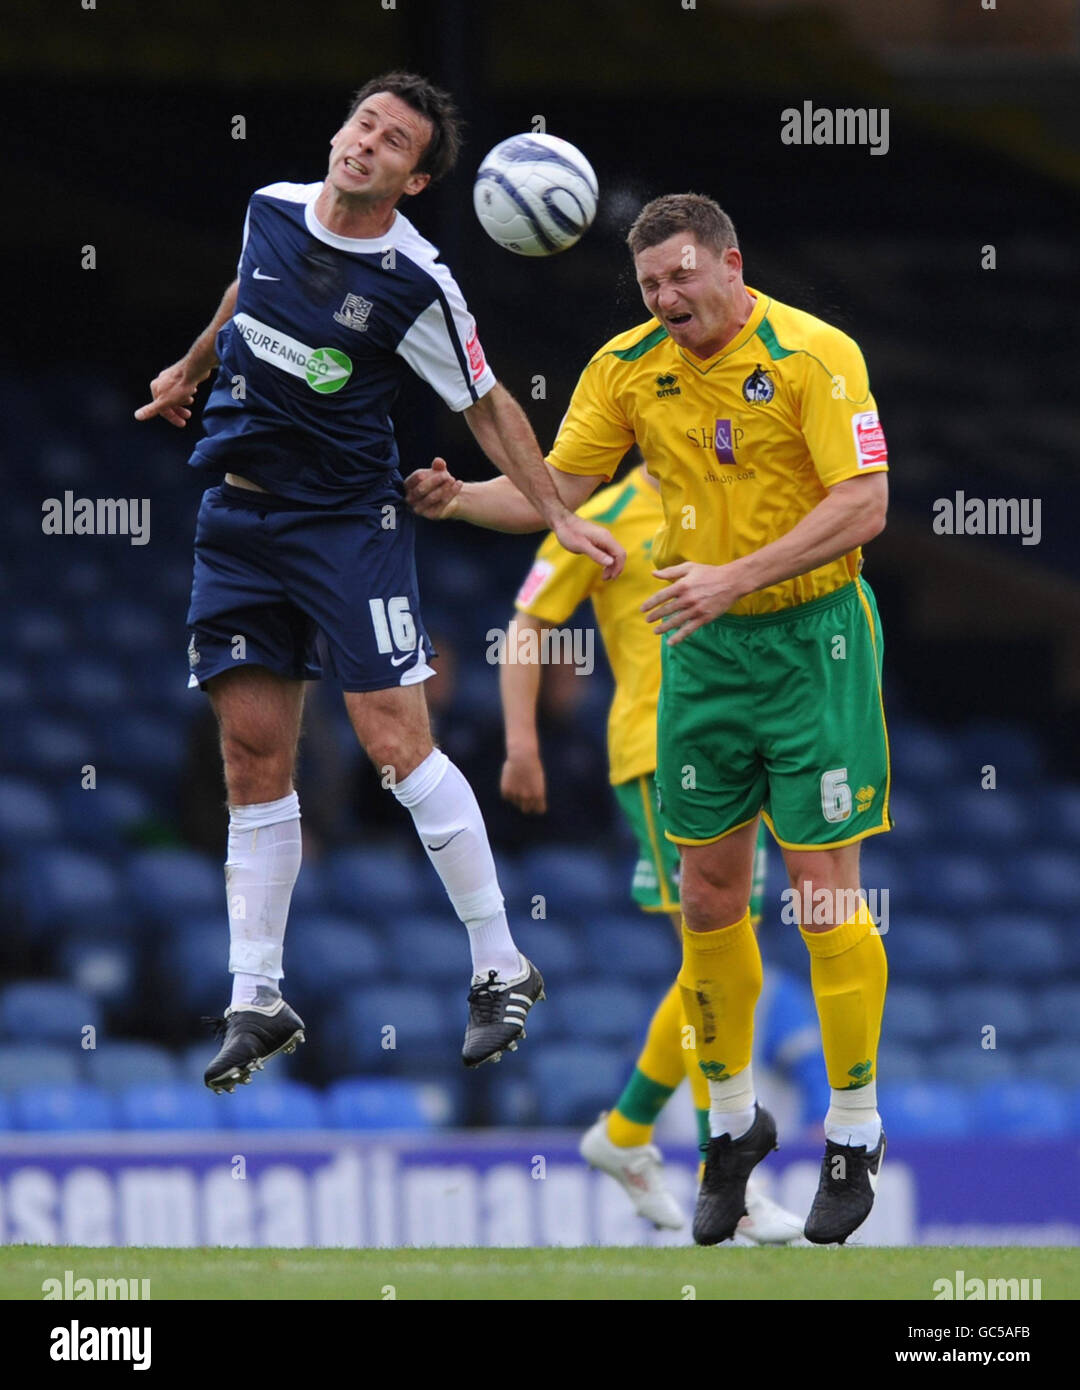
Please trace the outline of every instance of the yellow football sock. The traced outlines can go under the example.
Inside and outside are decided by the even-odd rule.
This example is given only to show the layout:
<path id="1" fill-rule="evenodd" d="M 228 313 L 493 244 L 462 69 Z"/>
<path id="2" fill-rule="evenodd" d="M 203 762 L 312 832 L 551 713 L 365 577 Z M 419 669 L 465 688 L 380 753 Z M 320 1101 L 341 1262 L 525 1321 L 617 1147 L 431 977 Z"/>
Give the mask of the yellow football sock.
<path id="1" fill-rule="evenodd" d="M 607 1133 L 610 1140 L 619 1147 L 632 1147 L 649 1143 L 657 1116 L 683 1078 L 686 1064 L 682 1045 L 683 1010 L 681 995 L 677 981 L 664 997 L 652 1017 L 645 1042 L 633 1072 L 616 1105 L 607 1117 Z"/>
<path id="2" fill-rule="evenodd" d="M 836 1090 L 854 1090 L 876 1080 L 876 1059 L 887 981 L 887 962 L 881 938 L 875 931 L 865 899 L 851 919 L 822 933 L 799 928 L 811 958 L 811 981 L 817 1007 L 829 1084 Z"/>
<path id="3" fill-rule="evenodd" d="M 726 1080 L 745 1069 L 751 1062 L 754 1010 L 762 985 L 762 961 L 748 911 L 738 923 L 712 932 L 692 932 L 683 924 L 684 955 L 679 980 L 686 1019 L 691 1026 L 698 1056 L 698 1068 L 706 1080 Z"/>

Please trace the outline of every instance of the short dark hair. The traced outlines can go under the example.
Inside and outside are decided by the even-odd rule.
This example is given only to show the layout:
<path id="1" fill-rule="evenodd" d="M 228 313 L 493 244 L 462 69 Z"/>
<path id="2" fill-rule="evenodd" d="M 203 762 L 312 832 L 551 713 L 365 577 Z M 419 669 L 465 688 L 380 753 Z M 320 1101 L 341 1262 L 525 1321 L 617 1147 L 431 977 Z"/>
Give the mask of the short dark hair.
<path id="1" fill-rule="evenodd" d="M 638 214 L 627 236 L 627 243 L 633 256 L 680 233 L 692 232 L 699 243 L 719 253 L 738 246 L 736 231 L 730 218 L 713 199 L 699 194 L 687 193 L 660 197 L 648 203 Z"/>
<path id="2" fill-rule="evenodd" d="M 354 95 L 345 122 L 351 120 L 362 103 L 376 93 L 386 92 L 398 97 L 432 123 L 432 135 L 416 166 L 416 172 L 429 173 L 433 182 L 439 180 L 453 169 L 459 154 L 464 123 L 449 93 L 437 87 L 422 76 L 404 71 L 394 71 L 369 79 Z"/>

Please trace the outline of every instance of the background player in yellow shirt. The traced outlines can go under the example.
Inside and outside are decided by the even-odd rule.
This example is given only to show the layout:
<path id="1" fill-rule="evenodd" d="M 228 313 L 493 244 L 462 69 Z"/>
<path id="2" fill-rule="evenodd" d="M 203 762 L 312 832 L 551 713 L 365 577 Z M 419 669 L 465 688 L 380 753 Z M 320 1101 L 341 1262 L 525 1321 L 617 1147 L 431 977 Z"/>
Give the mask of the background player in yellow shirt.
<path id="1" fill-rule="evenodd" d="M 885 444 L 861 351 L 852 339 L 827 323 L 746 286 L 734 227 L 712 199 L 688 193 L 656 199 L 642 210 L 627 236 L 640 289 L 651 319 L 608 342 L 585 367 L 547 462 L 564 502 L 576 507 L 611 475 L 635 440 L 660 481 L 665 520 L 653 547 L 656 577 L 667 586 L 643 606 L 664 641 L 656 781 L 669 837 L 680 845 L 684 959 L 680 980 L 710 1092 L 710 1142 L 693 1227 L 699 1244 L 729 1239 L 744 1211 L 747 1176 L 777 1142 L 773 1118 L 757 1105 L 750 1059 L 762 965 L 748 909 L 758 815 L 764 816 L 783 851 L 811 969 L 831 1093 L 821 1177 L 804 1233 L 816 1243 L 842 1242 L 864 1221 L 872 1206 L 886 1146 L 876 1098 L 876 1060 L 887 974 L 883 947 L 860 892 L 859 842 L 890 827 L 888 750 L 881 691 L 882 638 L 873 595 L 861 577 L 861 545 L 882 531 L 887 505 Z M 505 479 L 463 486 L 438 461 L 409 480 L 408 499 L 424 516 L 453 516 L 506 531 L 540 529 L 533 506 Z"/>
<path id="2" fill-rule="evenodd" d="M 596 566 L 566 550 L 552 532 L 545 538 L 516 597 L 516 614 L 509 641 L 526 631 L 564 624 L 584 600 L 590 598 L 616 686 L 608 720 L 609 770 L 615 796 L 636 837 L 639 855 L 633 878 L 632 897 L 645 912 L 668 914 L 681 941 L 677 847 L 665 837 L 655 806 L 656 710 L 660 689 L 660 639 L 642 618 L 641 605 L 655 590 L 651 552 L 654 535 L 664 517 L 657 483 L 641 464 L 620 483 L 600 490 L 581 507 L 581 516 L 605 526 L 626 552 L 626 564 L 617 581 L 604 583 Z M 685 1075 L 690 1081 L 702 1144 L 709 1142 L 709 1091 L 694 1047 L 687 1047 L 681 990 L 676 980 L 655 1011 L 638 1061 L 616 1104 L 587 1131 L 581 1143 L 582 1157 L 620 1182 L 638 1213 L 660 1227 L 676 1229 L 685 1224 L 682 1212 L 663 1180 L 661 1151 L 651 1142 L 654 1123 Z M 542 669 L 537 662 L 507 661 L 500 666 L 500 690 L 506 733 L 507 756 L 501 779 L 502 794 L 526 813 L 539 814 L 547 810 L 546 787 L 536 716 Z M 747 1184 L 747 1213 L 738 1224 L 738 1235 L 758 1244 L 788 1243 L 802 1236 L 802 1221 Z M 755 929 L 760 918 L 765 876 L 765 833 L 760 827 L 750 908 Z"/>

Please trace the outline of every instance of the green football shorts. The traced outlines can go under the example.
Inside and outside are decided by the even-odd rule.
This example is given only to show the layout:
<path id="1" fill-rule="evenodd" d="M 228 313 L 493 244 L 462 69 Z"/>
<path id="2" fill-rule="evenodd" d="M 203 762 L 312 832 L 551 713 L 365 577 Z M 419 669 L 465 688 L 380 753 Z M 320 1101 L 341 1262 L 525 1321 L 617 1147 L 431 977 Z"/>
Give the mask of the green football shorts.
<path id="1" fill-rule="evenodd" d="M 889 810 L 890 764 L 881 688 L 882 634 L 874 595 L 864 580 L 857 579 L 833 592 L 782 612 L 751 616 L 721 615 L 673 647 L 662 641 L 662 681 L 658 715 L 658 802 L 668 838 L 683 844 L 708 844 L 745 825 L 761 811 L 780 846 L 792 849 L 832 849 L 892 828 Z"/>
<path id="2" fill-rule="evenodd" d="M 646 912 L 678 912 L 680 907 L 678 883 L 679 871 L 679 852 L 676 844 L 666 835 L 664 822 L 656 807 L 656 785 L 653 775 L 639 777 L 613 787 L 616 798 L 634 833 L 638 847 L 638 859 L 634 869 L 631 890 L 632 899 Z M 759 828 L 755 855 L 750 908 L 754 925 L 760 919 L 767 867 L 766 857 L 768 837 L 763 823 Z"/>

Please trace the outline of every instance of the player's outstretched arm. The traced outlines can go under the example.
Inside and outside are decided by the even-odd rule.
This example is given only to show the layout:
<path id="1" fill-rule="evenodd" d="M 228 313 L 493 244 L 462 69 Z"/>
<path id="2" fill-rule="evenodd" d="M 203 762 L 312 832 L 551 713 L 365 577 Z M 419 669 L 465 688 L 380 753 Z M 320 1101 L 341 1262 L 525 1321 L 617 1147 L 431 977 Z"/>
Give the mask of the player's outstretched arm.
<path id="1" fill-rule="evenodd" d="M 235 279 L 225 293 L 212 321 L 179 361 L 161 372 L 150 384 L 152 401 L 134 412 L 135 419 L 141 421 L 160 415 L 172 425 L 181 428 L 187 424 L 198 385 L 207 378 L 218 363 L 214 345 L 218 331 L 233 315 L 236 305 L 239 281 Z"/>
<path id="2" fill-rule="evenodd" d="M 465 411 L 465 418 L 481 448 L 499 471 L 527 500 L 541 520 L 529 530 L 549 526 L 566 550 L 587 556 L 605 569 L 605 578 L 616 578 L 625 564 L 625 551 L 605 529 L 572 513 L 600 482 L 600 478 L 577 479 L 557 472 L 546 465 L 532 429 L 522 409 L 502 385 L 498 384 Z M 485 497 L 489 517 L 492 513 L 490 496 Z M 478 486 L 493 488 L 500 480 Z M 470 520 L 460 508 L 456 513 Z M 494 529 L 508 529 L 495 522 Z M 497 501 L 506 500 L 506 492 Z"/>
<path id="3" fill-rule="evenodd" d="M 537 705 L 541 684 L 542 668 L 539 661 L 512 660 L 508 657 L 500 664 L 499 683 L 506 744 L 506 759 L 501 772 L 500 789 L 502 797 L 527 814 L 541 814 L 547 811 L 545 776 L 541 757 L 536 715 Z M 507 645 L 520 643 L 522 632 L 531 629 L 538 632 L 545 626 L 537 617 L 519 612 L 510 623 L 506 637 Z"/>

